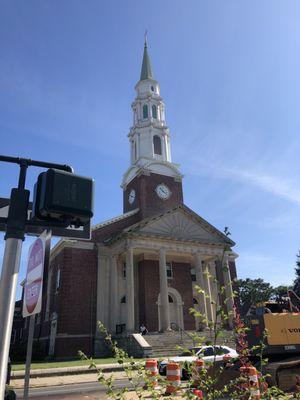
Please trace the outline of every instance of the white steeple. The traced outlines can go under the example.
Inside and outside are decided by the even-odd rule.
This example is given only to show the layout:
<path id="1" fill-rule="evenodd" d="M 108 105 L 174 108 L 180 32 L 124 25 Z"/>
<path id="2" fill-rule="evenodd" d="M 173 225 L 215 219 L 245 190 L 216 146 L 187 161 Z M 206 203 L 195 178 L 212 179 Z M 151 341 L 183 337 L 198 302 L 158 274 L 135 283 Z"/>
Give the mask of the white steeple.
<path id="1" fill-rule="evenodd" d="M 165 117 L 165 108 L 163 100 L 160 94 L 160 88 L 158 82 L 154 79 L 147 47 L 147 42 L 145 37 L 143 60 L 140 79 L 135 87 L 137 95 L 132 105 L 133 115 L 133 124 L 128 135 L 130 143 L 130 155 L 131 165 L 123 177 L 122 186 L 124 190 L 130 181 L 142 173 L 153 173 L 175 177 L 181 181 L 182 177 L 179 171 L 177 164 L 172 163 L 171 159 L 170 138 L 169 130 L 166 124 Z"/>

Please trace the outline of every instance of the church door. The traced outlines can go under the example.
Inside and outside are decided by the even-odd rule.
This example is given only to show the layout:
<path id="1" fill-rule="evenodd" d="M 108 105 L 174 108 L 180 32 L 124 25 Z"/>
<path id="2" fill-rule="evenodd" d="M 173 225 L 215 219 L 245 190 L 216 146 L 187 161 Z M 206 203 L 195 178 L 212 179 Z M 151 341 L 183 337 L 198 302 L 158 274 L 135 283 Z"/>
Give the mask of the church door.
<path id="1" fill-rule="evenodd" d="M 175 324 L 181 328 L 184 329 L 183 317 L 183 304 L 181 296 L 177 290 L 172 288 L 169 288 L 169 308 L 170 320 L 170 324 L 174 323 Z M 159 293 L 157 305 L 158 303 L 158 313 L 159 327 L 159 331 L 161 328 L 161 302 L 160 295 Z"/>

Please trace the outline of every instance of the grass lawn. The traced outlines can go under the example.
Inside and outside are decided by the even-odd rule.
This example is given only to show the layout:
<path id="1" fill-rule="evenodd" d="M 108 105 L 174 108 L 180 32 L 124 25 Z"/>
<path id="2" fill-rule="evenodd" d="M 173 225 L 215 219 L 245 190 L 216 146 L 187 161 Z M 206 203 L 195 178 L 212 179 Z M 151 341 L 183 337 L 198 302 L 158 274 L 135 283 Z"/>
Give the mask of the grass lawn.
<path id="1" fill-rule="evenodd" d="M 41 369 L 56 368 L 65 367 L 80 366 L 89 365 L 91 361 L 87 360 L 83 360 L 77 359 L 79 360 L 67 361 L 62 361 L 44 362 L 40 362 L 32 363 L 31 365 L 31 369 Z M 113 364 L 117 363 L 116 359 L 114 358 L 98 358 L 100 359 L 96 359 L 92 360 L 98 365 L 103 364 Z M 13 364 L 12 367 L 12 371 L 26 370 L 25 369 L 25 364 L 21 363 L 19 364 Z M 140 361 L 143 359 L 139 359 Z M 138 361 L 137 359 L 134 360 Z"/>

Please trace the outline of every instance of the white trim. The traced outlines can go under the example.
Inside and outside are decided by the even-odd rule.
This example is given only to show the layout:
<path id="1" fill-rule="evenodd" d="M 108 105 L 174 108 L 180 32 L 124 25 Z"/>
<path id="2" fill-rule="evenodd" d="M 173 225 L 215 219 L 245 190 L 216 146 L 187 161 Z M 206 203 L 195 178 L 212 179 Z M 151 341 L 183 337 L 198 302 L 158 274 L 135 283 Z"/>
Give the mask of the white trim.
<path id="1" fill-rule="evenodd" d="M 139 211 L 139 208 L 133 210 L 116 217 L 114 217 L 110 219 L 95 225 L 92 227 L 92 231 L 96 230 L 103 227 L 111 224 L 122 220 L 134 215 Z"/>
<path id="2" fill-rule="evenodd" d="M 56 339 L 65 338 L 73 338 L 90 337 L 94 337 L 94 335 L 92 334 L 70 334 L 64 333 L 60 333 L 56 335 Z"/>
<path id="3" fill-rule="evenodd" d="M 51 249 L 50 262 L 51 263 L 56 256 L 65 248 L 73 248 L 78 249 L 93 250 L 94 248 L 94 243 L 89 241 L 70 240 L 62 239 L 60 240 L 59 240 L 55 246 Z"/>

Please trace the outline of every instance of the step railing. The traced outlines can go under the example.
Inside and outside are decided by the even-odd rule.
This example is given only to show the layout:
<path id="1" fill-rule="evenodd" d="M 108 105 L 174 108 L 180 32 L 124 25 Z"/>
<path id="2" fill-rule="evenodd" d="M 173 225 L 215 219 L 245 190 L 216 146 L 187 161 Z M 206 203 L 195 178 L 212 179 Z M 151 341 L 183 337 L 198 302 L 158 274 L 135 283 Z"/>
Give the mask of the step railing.
<path id="1" fill-rule="evenodd" d="M 176 323 L 175 322 L 171 322 L 170 327 L 173 331 L 179 331 L 181 336 L 181 341 L 183 341 L 183 335 L 186 335 L 193 343 L 193 347 L 195 347 L 195 339 L 192 335 L 187 332 Z"/>

